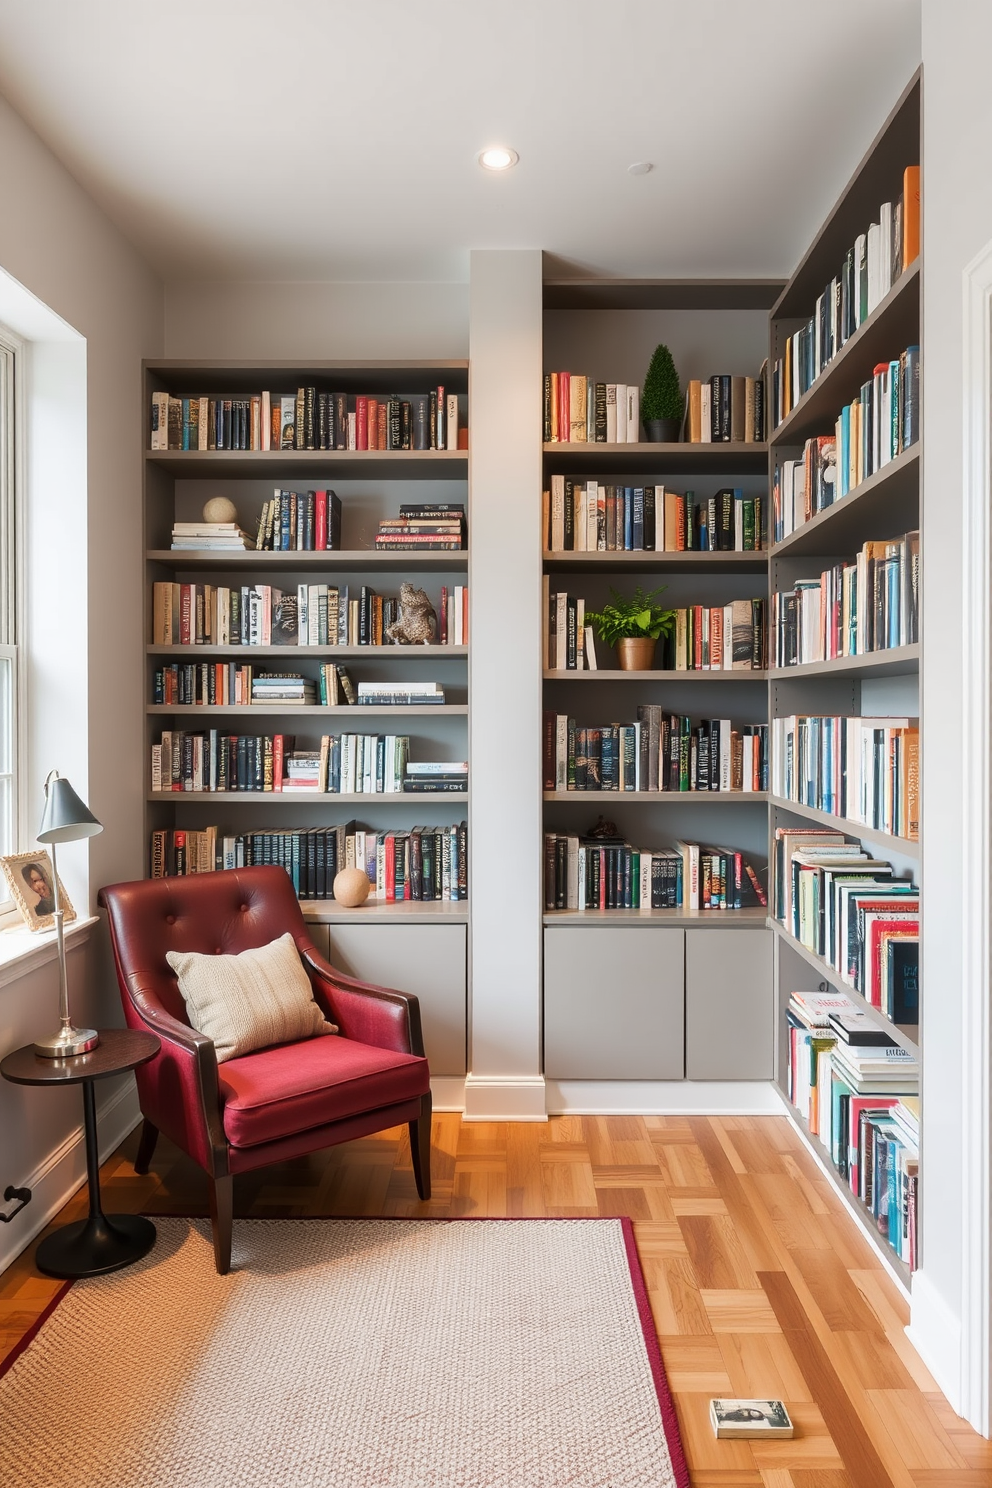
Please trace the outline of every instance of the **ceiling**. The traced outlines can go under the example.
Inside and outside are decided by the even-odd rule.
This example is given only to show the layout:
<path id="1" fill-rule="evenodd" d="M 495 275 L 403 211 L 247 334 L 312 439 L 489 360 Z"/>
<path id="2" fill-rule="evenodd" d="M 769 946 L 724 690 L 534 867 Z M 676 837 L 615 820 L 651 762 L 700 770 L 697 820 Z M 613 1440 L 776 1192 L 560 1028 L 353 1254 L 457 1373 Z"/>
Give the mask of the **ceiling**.
<path id="1" fill-rule="evenodd" d="M 471 247 L 542 247 L 577 271 L 640 276 L 787 275 L 920 59 L 920 0 L 505 0 L 350 0 L 0 0 L 0 89 L 160 274 L 171 279 L 463 280 Z M 503 177 L 481 171 L 475 160 L 481 148 L 498 141 L 519 151 L 520 163 Z M 653 171 L 632 178 L 628 165 L 653 161 Z"/>

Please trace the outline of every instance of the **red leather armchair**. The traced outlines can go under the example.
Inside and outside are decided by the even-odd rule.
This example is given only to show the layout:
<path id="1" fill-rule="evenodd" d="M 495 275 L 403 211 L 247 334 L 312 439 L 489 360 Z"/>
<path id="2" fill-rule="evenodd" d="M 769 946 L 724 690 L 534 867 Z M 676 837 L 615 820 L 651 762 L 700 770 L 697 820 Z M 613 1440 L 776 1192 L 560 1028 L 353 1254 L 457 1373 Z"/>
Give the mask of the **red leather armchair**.
<path id="1" fill-rule="evenodd" d="M 161 1039 L 161 1053 L 135 1072 L 144 1120 L 135 1168 L 146 1173 L 161 1130 L 209 1175 L 215 1259 L 218 1273 L 230 1270 L 234 1175 L 408 1122 L 416 1184 L 422 1200 L 430 1197 L 431 1094 L 417 996 L 360 983 L 331 967 L 314 947 L 288 875 L 277 866 L 119 884 L 102 888 L 98 900 L 106 909 L 127 1025 L 152 1031 Z M 293 936 L 319 1005 L 341 1033 L 265 1049 L 218 1065 L 212 1041 L 191 1028 L 167 950 L 233 954 L 269 943 L 288 930 Z"/>

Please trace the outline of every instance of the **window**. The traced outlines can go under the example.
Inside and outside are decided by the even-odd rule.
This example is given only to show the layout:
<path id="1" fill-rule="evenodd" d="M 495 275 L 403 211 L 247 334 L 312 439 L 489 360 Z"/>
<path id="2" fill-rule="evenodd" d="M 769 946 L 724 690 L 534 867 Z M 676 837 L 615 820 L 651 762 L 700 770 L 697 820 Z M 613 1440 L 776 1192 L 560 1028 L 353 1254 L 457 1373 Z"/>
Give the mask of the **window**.
<path id="1" fill-rule="evenodd" d="M 0 331 L 0 853 L 6 855 L 18 849 L 18 685 L 17 656 L 18 627 L 16 462 L 15 369 L 16 348 L 13 340 Z M 0 914 L 9 907 L 5 884 L 0 879 Z"/>

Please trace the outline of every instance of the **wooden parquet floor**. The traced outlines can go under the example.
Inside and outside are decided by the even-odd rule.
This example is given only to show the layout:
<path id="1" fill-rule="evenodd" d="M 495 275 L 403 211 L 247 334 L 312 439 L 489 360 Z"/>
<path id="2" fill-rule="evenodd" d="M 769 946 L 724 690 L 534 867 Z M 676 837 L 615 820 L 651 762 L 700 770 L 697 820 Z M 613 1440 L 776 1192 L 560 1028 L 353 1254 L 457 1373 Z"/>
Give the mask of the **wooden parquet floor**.
<path id="1" fill-rule="evenodd" d="M 954 1415 L 904 1335 L 907 1307 L 785 1118 L 563 1117 L 544 1124 L 463 1124 L 457 1115 L 435 1116 L 432 1201 L 423 1206 L 416 1196 L 405 1129 L 382 1134 L 237 1180 L 235 1215 L 632 1216 L 668 1376 L 675 1396 L 694 1488 L 991 1488 L 992 1446 Z M 105 1208 L 160 1213 L 206 1213 L 205 1181 L 195 1166 L 162 1139 L 148 1178 L 133 1174 L 134 1133 L 104 1167 Z M 761 1443 L 715 1441 L 708 1422 L 708 1398 L 719 1395 L 784 1398 L 797 1425 L 795 1440 Z M 40 1276 L 32 1265 L 32 1247 L 0 1279 L 0 1357 L 13 1346 L 42 1310 L 59 1284 Z M 59 1215 L 59 1224 L 80 1216 L 85 1206 L 85 1190 Z"/>

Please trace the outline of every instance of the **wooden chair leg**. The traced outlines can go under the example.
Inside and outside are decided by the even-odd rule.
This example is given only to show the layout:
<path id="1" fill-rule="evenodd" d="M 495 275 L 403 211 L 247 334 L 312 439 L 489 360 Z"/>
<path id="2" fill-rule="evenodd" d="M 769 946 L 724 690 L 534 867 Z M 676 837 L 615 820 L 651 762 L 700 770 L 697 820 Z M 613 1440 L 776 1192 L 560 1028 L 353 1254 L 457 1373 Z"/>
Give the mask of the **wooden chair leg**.
<path id="1" fill-rule="evenodd" d="M 231 1260 L 233 1213 L 233 1177 L 229 1175 L 212 1179 L 210 1189 L 210 1205 L 216 1273 L 223 1275 L 229 1273 Z"/>
<path id="2" fill-rule="evenodd" d="M 137 1174 L 148 1174 L 150 1165 L 158 1139 L 159 1131 L 148 1119 L 144 1118 L 139 1141 L 138 1151 L 133 1165 Z"/>
<path id="3" fill-rule="evenodd" d="M 431 1144 L 432 1098 L 429 1092 L 422 1097 L 420 1118 L 409 1123 L 409 1130 L 413 1169 L 418 1193 L 421 1199 L 427 1201 L 431 1196 Z"/>

